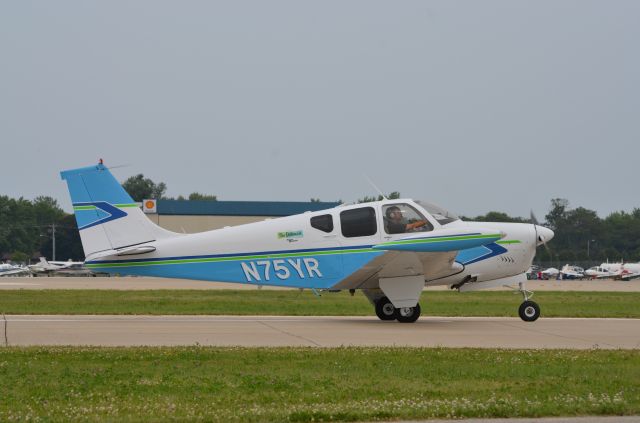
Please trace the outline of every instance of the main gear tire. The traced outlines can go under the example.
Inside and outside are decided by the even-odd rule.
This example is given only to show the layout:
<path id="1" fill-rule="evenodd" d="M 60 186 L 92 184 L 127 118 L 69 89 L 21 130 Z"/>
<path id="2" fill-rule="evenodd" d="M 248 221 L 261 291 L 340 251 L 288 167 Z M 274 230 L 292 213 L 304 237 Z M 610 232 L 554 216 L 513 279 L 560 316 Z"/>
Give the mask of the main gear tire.
<path id="1" fill-rule="evenodd" d="M 395 318 L 398 322 L 405 323 L 412 323 L 416 321 L 420 316 L 421 312 L 421 308 L 418 302 L 415 307 L 403 307 L 395 309 Z"/>
<path id="2" fill-rule="evenodd" d="M 381 297 L 375 304 L 375 311 L 377 316 L 380 320 L 387 321 L 396 319 L 395 314 L 395 308 L 391 302 L 387 297 Z"/>

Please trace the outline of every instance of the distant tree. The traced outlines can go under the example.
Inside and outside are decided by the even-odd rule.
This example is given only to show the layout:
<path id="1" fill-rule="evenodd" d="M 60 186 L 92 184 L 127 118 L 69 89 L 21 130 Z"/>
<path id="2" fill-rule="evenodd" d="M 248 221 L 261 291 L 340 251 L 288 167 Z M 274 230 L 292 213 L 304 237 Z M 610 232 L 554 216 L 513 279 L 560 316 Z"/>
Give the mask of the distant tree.
<path id="1" fill-rule="evenodd" d="M 58 222 L 56 228 L 56 260 L 66 260 L 71 259 L 75 261 L 79 261 L 84 260 L 84 253 L 75 217 L 73 214 L 65 214 Z M 40 247 L 40 253 L 44 256 L 51 260 L 52 258 L 52 246 L 51 233 L 48 229 Z"/>
<path id="2" fill-rule="evenodd" d="M 376 196 L 378 197 L 372 196 L 365 196 L 364 198 L 360 199 L 357 200 L 358 203 L 365 203 L 379 201 L 386 199 L 381 195 Z M 399 199 L 400 197 L 400 192 L 396 191 L 392 192 L 385 197 L 388 199 Z"/>
<path id="3" fill-rule="evenodd" d="M 545 217 L 546 221 L 546 225 L 551 229 L 555 230 L 558 226 L 563 224 L 562 220 L 566 217 L 566 213 L 569 208 L 569 200 L 561 198 L 556 198 L 551 200 L 551 207 L 549 213 Z"/>
<path id="4" fill-rule="evenodd" d="M 469 221 L 486 222 L 506 222 L 521 223 L 528 222 L 528 220 L 520 217 L 512 217 L 503 212 L 492 211 L 484 215 L 479 216 L 471 218 L 465 217 L 461 219 Z"/>
<path id="5" fill-rule="evenodd" d="M 127 191 L 134 201 L 140 202 L 144 199 L 161 199 L 163 198 L 167 188 L 165 183 L 161 182 L 157 184 L 148 178 L 144 178 L 144 174 L 138 174 L 138 175 L 130 177 L 122 184 L 123 188 Z"/>
<path id="6" fill-rule="evenodd" d="M 30 256 L 25 253 L 20 251 L 16 251 L 11 254 L 11 260 L 14 262 L 22 263 L 26 263 L 28 261 L 29 257 Z"/>
<path id="7" fill-rule="evenodd" d="M 311 203 L 315 203 L 320 202 L 322 201 L 318 198 L 311 198 L 310 201 Z"/>
<path id="8" fill-rule="evenodd" d="M 64 237 L 65 219 L 70 220 L 73 224 L 73 230 L 76 240 L 74 245 L 82 250 L 74 215 L 67 215 L 58 205 L 56 200 L 50 197 L 42 196 L 30 201 L 23 198 L 13 199 L 0 195 L 0 255 L 8 254 L 18 261 L 23 261 L 44 250 L 48 251 L 47 257 L 51 257 L 53 224 L 56 228 L 56 237 L 57 251 L 64 252 L 65 246 L 59 242 L 60 236 Z"/>
<path id="9" fill-rule="evenodd" d="M 217 201 L 217 195 L 203 194 L 196 192 L 194 192 L 189 195 L 188 199 L 191 201 Z"/>
<path id="10" fill-rule="evenodd" d="M 607 244 L 615 248 L 621 257 L 628 261 L 635 261 L 640 260 L 640 230 L 640 209 L 636 208 L 630 214 L 623 211 L 611 213 L 603 222 L 603 236 L 606 236 Z"/>
<path id="11" fill-rule="evenodd" d="M 60 208 L 56 200 L 51 197 L 45 196 L 38 196 L 32 201 L 36 223 L 39 225 L 49 225 L 58 221 L 64 217 L 65 215 L 64 211 Z"/>

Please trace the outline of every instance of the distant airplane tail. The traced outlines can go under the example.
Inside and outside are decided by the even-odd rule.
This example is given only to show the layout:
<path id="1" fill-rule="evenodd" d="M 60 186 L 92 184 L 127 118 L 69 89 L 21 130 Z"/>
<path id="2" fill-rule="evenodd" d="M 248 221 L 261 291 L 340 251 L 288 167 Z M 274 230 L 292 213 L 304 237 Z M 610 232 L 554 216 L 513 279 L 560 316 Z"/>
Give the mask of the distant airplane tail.
<path id="1" fill-rule="evenodd" d="M 67 182 L 84 251 L 86 257 L 102 251 L 115 250 L 142 244 L 175 235 L 171 232 L 165 230 L 154 224 L 145 216 L 140 207 L 128 194 L 101 161 L 98 165 L 64 171 L 61 172 L 61 178 Z"/>

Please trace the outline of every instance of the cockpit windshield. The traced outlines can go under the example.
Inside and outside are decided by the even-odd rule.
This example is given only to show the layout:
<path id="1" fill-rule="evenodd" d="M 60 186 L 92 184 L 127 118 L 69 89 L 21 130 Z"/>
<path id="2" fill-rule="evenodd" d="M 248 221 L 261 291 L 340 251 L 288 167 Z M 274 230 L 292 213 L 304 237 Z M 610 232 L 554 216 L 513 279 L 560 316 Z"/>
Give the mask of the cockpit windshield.
<path id="1" fill-rule="evenodd" d="M 460 220 L 458 216 L 438 206 L 428 202 L 424 201 L 417 201 L 415 202 L 421 206 L 437 220 L 439 224 L 444 225 L 452 222 L 458 220 Z"/>

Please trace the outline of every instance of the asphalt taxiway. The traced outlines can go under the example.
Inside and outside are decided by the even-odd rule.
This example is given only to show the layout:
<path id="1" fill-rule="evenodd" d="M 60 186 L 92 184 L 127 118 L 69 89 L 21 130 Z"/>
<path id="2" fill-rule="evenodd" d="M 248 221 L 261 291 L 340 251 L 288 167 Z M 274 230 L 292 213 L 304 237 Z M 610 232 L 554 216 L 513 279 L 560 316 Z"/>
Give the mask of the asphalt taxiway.
<path id="1" fill-rule="evenodd" d="M 640 319 L 558 318 L 543 318 L 529 324 L 516 318 L 479 318 L 423 317 L 413 325 L 380 321 L 373 317 L 215 316 L 117 316 L 9 315 L 0 320 L 0 345 L 5 339 L 1 338 L 6 328 L 6 345 L 21 345 L 171 346 L 190 345 L 266 347 L 283 346 L 334 347 L 343 346 L 378 346 L 453 347 L 546 349 L 551 348 L 582 349 L 640 349 Z"/>

